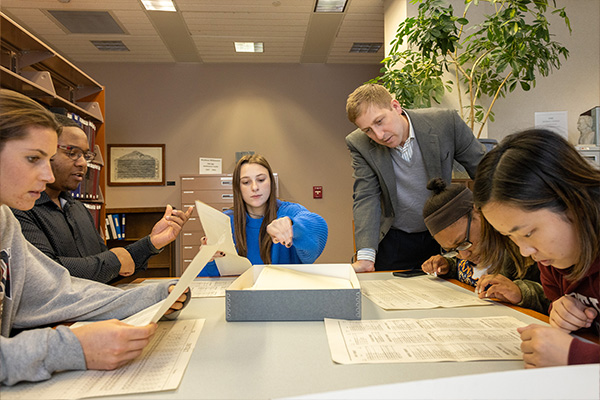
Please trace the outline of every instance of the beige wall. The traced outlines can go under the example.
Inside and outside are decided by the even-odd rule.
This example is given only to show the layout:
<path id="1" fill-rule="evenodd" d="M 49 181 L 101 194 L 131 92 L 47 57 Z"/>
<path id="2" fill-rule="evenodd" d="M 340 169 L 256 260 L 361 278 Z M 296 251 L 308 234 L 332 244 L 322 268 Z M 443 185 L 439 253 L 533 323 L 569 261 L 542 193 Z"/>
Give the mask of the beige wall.
<path id="1" fill-rule="evenodd" d="M 88 63 L 80 67 L 106 87 L 106 121 L 107 143 L 166 143 L 166 181 L 176 181 L 176 186 L 150 187 L 106 187 L 106 207 L 146 207 L 180 204 L 179 174 L 198 174 L 199 157 L 223 158 L 223 173 L 232 173 L 236 151 L 253 151 L 264 154 L 280 178 L 280 198 L 300 203 L 323 216 L 329 224 L 329 239 L 324 252 L 317 262 L 349 262 L 353 252 L 352 223 L 352 169 L 344 138 L 354 127 L 345 117 L 345 99 L 352 90 L 378 73 L 379 65 L 289 65 L 285 64 L 269 65 L 114 64 Z M 312 199 L 312 186 L 323 186 L 323 200 Z"/>
<path id="2" fill-rule="evenodd" d="M 514 131 L 534 126 L 534 112 L 568 111 L 568 122 L 569 142 L 577 144 L 579 133 L 576 126 L 580 114 L 600 104 L 600 0 L 557 0 L 557 6 L 566 7 L 573 33 L 569 35 L 568 29 L 555 18 L 552 19 L 551 31 L 556 34 L 555 40 L 563 44 L 570 52 L 569 58 L 563 62 L 561 68 L 547 77 L 538 79 L 536 87 L 528 92 L 516 90 L 505 99 L 501 99 L 494 107 L 496 121 L 489 126 L 488 137 L 499 139 Z"/>

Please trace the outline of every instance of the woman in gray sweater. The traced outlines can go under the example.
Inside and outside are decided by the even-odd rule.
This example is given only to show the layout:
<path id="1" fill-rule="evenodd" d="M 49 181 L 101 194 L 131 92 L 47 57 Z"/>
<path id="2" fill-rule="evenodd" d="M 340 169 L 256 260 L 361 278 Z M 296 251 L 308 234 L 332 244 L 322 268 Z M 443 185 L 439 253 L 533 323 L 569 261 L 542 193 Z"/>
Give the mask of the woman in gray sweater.
<path id="1" fill-rule="evenodd" d="M 44 255 L 24 239 L 19 224 L 8 207 L 26 210 L 32 207 L 47 183 L 54 181 L 50 165 L 50 158 L 56 152 L 58 126 L 52 114 L 29 98 L 12 91 L 0 89 L 0 351 L 0 384 L 12 385 L 20 381 L 36 381 L 49 379 L 53 372 L 62 370 L 91 369 L 107 370 L 118 368 L 140 355 L 157 328 L 154 323 L 141 327 L 134 327 L 118 321 L 166 298 L 173 285 L 172 281 L 126 291 L 95 282 L 71 277 L 67 270 Z M 38 328 L 64 322 L 81 320 L 100 321 L 73 330 L 63 325 L 56 328 Z M 187 296 L 183 294 L 167 313 L 173 316 L 182 308 Z"/>

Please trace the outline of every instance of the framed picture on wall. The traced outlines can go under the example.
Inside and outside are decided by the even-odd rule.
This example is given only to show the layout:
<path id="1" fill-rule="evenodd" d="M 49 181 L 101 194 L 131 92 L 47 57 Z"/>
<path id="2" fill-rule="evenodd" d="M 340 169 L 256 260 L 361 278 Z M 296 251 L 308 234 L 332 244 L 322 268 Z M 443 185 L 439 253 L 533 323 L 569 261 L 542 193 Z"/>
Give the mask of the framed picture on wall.
<path id="1" fill-rule="evenodd" d="M 113 186 L 131 186 L 142 185 L 165 186 L 165 144 L 108 144 L 107 149 L 108 185 Z"/>

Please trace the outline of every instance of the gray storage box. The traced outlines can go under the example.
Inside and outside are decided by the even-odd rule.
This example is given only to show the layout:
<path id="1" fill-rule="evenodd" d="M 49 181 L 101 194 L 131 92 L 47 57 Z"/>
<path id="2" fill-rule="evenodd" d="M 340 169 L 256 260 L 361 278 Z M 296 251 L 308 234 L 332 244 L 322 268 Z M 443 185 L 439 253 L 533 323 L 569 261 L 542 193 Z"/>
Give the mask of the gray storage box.
<path id="1" fill-rule="evenodd" d="M 361 320 L 361 294 L 359 282 L 354 270 L 350 264 L 298 264 L 296 265 L 276 265 L 278 267 L 349 280 L 353 288 L 345 289 L 333 289 L 243 290 L 252 287 L 265 265 L 256 265 L 250 268 L 234 281 L 226 291 L 226 321 L 314 321 L 329 318 L 353 320 Z"/>

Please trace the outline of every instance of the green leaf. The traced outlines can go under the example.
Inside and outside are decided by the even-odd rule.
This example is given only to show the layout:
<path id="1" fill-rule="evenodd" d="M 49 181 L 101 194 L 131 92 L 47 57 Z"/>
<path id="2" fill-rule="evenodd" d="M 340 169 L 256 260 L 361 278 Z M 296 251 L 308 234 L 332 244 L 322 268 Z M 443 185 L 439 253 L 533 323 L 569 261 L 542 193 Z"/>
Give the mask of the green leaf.
<path id="1" fill-rule="evenodd" d="M 569 53 L 566 48 L 552 39 L 547 13 L 555 14 L 554 19 L 561 18 L 570 31 L 570 22 L 564 9 L 556 7 L 555 1 L 541 0 L 464 0 L 464 10 L 456 10 L 444 0 L 410 0 L 414 4 L 418 4 L 418 15 L 407 19 L 399 24 L 395 37 L 390 43 L 391 48 L 390 55 L 383 60 L 378 82 L 382 83 L 403 103 L 411 103 L 413 108 L 426 106 L 441 100 L 445 94 L 451 92 L 454 82 L 441 80 L 445 71 L 455 76 L 455 64 L 461 68 L 458 78 L 463 90 L 454 92 L 459 96 L 470 90 L 477 97 L 504 97 L 520 86 L 523 91 L 535 87 L 536 75 L 545 76 L 561 66 L 561 59 L 567 60 Z M 475 23 L 466 17 L 466 12 L 479 5 L 486 6 L 484 12 L 476 12 L 481 22 Z M 475 108 L 474 104 L 464 105 L 478 111 L 478 117 L 484 118 L 486 113 L 481 107 Z M 407 43 L 410 50 L 402 50 Z M 489 120 L 493 120 L 490 109 Z"/>

